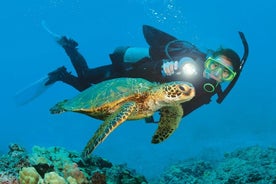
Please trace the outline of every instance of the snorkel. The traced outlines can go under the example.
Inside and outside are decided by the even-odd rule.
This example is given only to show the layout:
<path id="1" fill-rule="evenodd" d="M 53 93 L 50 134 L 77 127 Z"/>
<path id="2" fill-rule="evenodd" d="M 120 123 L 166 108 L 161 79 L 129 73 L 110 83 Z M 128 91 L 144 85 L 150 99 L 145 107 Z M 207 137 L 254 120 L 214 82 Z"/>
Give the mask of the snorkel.
<path id="1" fill-rule="evenodd" d="M 241 63 L 238 69 L 234 78 L 225 89 L 223 92 L 221 89 L 217 92 L 218 96 L 217 103 L 222 103 L 222 102 L 234 86 L 236 83 L 240 75 L 246 61 L 249 53 L 249 49 L 248 44 L 244 35 L 242 32 L 239 32 L 240 38 L 241 38 L 244 49 L 244 53 L 242 59 L 241 58 Z"/>

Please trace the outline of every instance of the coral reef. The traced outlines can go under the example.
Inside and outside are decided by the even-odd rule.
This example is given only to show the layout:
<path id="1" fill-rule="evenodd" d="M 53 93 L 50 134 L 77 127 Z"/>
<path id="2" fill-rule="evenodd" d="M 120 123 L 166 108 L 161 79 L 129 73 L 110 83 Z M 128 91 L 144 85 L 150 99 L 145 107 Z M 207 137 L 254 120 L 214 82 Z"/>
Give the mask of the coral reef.
<path id="1" fill-rule="evenodd" d="M 139 175 L 133 171 L 129 169 L 124 165 L 115 165 L 108 161 L 100 157 L 94 156 L 85 160 L 83 160 L 78 152 L 68 151 L 60 147 L 45 148 L 37 146 L 33 147 L 32 153 L 28 154 L 23 148 L 16 144 L 9 145 L 10 150 L 8 154 L 0 156 L 0 184 L 74 184 L 103 184 L 107 183 L 122 184 L 144 184 L 148 183 L 144 176 Z"/>
<path id="2" fill-rule="evenodd" d="M 155 183 L 170 184 L 210 184 L 214 183 L 223 184 L 263 184 L 265 183 L 276 184 L 276 148 L 268 147 L 266 148 L 258 146 L 254 146 L 236 150 L 230 153 L 225 153 L 223 159 L 219 161 L 207 161 L 191 159 L 185 160 L 170 166 L 162 175 L 160 179 Z"/>
<path id="3" fill-rule="evenodd" d="M 0 157 L 0 184 L 145 184 L 149 182 L 142 176 L 135 173 L 135 171 L 131 170 L 125 165 L 116 165 L 100 157 L 94 156 L 83 161 L 78 152 L 68 151 L 63 148 L 57 147 L 45 148 L 34 146 L 32 153 L 28 154 L 25 150 L 18 145 L 14 144 L 9 146 L 10 150 L 8 153 Z M 210 160 L 194 158 L 184 160 L 174 164 L 167 168 L 161 176 L 150 182 L 152 184 L 211 184 L 215 183 L 224 184 L 263 184 L 265 183 L 276 184 L 276 148 L 268 147 L 254 146 L 240 149 L 229 153 L 225 153 L 223 158 Z"/>
<path id="4" fill-rule="evenodd" d="M 8 154 L 0 156 L 0 184 L 19 184 L 18 175 L 19 177 L 19 172 L 20 168 L 24 167 L 28 167 L 30 166 L 29 159 L 27 154 L 23 148 L 16 144 L 13 144 L 9 145 L 9 150 Z"/>

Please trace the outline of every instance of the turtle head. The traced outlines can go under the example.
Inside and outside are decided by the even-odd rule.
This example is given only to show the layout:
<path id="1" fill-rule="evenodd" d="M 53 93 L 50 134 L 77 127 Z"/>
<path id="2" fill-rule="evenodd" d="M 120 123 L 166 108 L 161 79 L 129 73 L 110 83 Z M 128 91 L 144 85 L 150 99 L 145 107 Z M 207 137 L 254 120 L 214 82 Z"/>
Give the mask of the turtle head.
<path id="1" fill-rule="evenodd" d="M 166 103 L 174 103 L 172 102 L 178 103 L 182 103 L 191 100 L 195 95 L 195 89 L 191 83 L 182 81 L 173 81 L 175 82 L 171 82 L 163 84 L 162 85 L 162 91 L 163 101 Z"/>

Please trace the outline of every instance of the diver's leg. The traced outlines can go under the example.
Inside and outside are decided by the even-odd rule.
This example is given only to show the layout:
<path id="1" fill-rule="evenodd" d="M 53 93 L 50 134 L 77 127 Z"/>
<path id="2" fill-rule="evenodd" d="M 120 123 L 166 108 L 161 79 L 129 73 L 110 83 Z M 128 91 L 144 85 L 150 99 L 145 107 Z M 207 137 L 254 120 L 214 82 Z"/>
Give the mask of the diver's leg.
<path id="1" fill-rule="evenodd" d="M 85 75 L 88 69 L 88 66 L 86 61 L 83 56 L 79 53 L 77 49 L 78 43 L 75 41 L 71 39 L 67 39 L 64 35 L 60 40 L 57 41 L 65 50 L 66 53 L 69 57 L 71 61 L 71 62 L 75 69 L 78 76 L 78 77 L 83 78 Z"/>
<path id="2" fill-rule="evenodd" d="M 73 75 L 69 72 L 68 72 L 64 66 L 62 66 L 55 70 L 49 73 L 48 72 L 48 76 L 49 80 L 45 83 L 46 86 L 54 83 L 58 81 L 61 81 L 73 87 L 79 91 L 83 91 L 83 90 L 88 88 L 89 86 L 90 88 L 90 83 L 86 82 L 85 80 L 81 80 L 77 77 Z"/>
<path id="3" fill-rule="evenodd" d="M 88 70 L 85 76 L 84 80 L 87 81 L 92 84 L 96 84 L 103 81 L 110 79 L 121 77 L 123 77 L 124 72 L 118 72 L 118 71 L 114 69 L 114 66 L 110 64 L 110 65 L 101 66 L 96 68 L 92 68 Z"/>

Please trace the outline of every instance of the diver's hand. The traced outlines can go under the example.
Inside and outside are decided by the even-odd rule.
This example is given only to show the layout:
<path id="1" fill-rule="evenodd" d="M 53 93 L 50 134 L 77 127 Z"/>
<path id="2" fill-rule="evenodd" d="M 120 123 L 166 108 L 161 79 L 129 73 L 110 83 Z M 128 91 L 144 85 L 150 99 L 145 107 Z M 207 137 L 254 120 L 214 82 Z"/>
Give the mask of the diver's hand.
<path id="1" fill-rule="evenodd" d="M 177 61 L 165 61 L 162 66 L 161 68 L 162 68 L 161 72 L 163 76 L 172 76 L 170 75 L 176 74 L 174 73 L 178 70 L 179 66 L 179 62 Z"/>
<path id="2" fill-rule="evenodd" d="M 180 70 L 183 68 L 184 64 L 188 62 L 192 63 L 195 62 L 192 58 L 188 57 L 184 57 L 182 58 L 178 61 L 168 61 L 164 60 L 163 63 L 162 67 L 161 72 L 163 76 L 170 76 L 175 74 L 177 75 L 182 74 L 180 73 L 184 71 Z"/>

